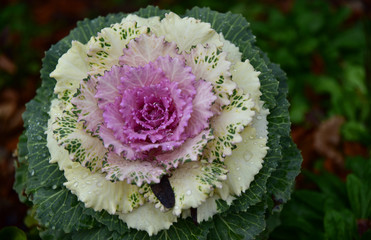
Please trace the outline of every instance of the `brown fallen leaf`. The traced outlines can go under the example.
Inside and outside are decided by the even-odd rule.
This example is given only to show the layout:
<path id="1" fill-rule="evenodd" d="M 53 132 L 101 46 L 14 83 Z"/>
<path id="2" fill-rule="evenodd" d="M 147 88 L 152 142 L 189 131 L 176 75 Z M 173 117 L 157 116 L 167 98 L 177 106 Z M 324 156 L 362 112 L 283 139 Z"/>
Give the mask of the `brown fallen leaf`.
<path id="1" fill-rule="evenodd" d="M 337 172 L 337 170 L 344 170 L 344 158 L 343 154 L 341 150 L 341 141 L 340 128 L 345 121 L 344 117 L 340 116 L 335 116 L 321 123 L 314 135 L 314 148 L 322 157 L 326 158 L 325 165 L 326 168 L 330 168 L 328 170 L 332 172 Z"/>
<path id="2" fill-rule="evenodd" d="M 16 73 L 17 68 L 16 66 L 11 59 L 9 59 L 6 55 L 2 54 L 0 56 L 0 70 L 3 70 L 8 73 L 12 75 Z"/>

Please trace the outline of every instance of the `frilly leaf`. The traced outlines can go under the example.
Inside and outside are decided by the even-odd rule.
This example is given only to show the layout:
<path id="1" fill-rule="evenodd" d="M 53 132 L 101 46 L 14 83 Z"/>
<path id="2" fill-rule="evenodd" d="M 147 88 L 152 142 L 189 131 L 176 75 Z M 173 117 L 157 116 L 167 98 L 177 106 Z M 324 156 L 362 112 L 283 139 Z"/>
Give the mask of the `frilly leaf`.
<path id="1" fill-rule="evenodd" d="M 85 62 L 87 48 L 86 46 L 77 41 L 72 41 L 72 45 L 65 55 L 58 59 L 58 66 L 49 76 L 57 80 L 56 87 L 54 91 L 58 94 L 60 98 L 68 99 L 72 97 L 79 85 L 81 80 L 87 77 L 87 73 L 89 69 L 89 65 Z M 63 69 L 70 69 L 67 72 Z"/>
<path id="2" fill-rule="evenodd" d="M 103 75 L 105 71 L 110 70 L 112 66 L 117 65 L 119 57 L 123 54 L 123 50 L 129 41 L 148 31 L 147 27 L 138 27 L 135 22 L 128 21 L 121 24 L 114 24 L 107 28 L 102 29 L 98 35 L 91 38 L 87 45 L 88 49 L 87 53 L 88 61 L 90 68 L 89 74 L 94 76 L 98 74 Z"/>
<path id="3" fill-rule="evenodd" d="M 189 51 L 191 48 L 199 43 L 204 44 L 211 44 L 221 48 L 222 44 L 217 33 L 211 29 L 209 23 L 202 22 L 193 18 L 186 18 L 186 21 L 180 21 L 180 17 L 174 13 L 170 13 L 161 21 L 161 25 L 157 27 L 152 28 L 152 31 L 158 36 L 165 36 L 166 41 L 172 42 L 172 41 L 176 42 L 178 47 L 180 51 Z"/>
<path id="4" fill-rule="evenodd" d="M 85 128 L 93 134 L 94 134 L 98 131 L 99 127 L 103 122 L 102 111 L 98 106 L 98 102 L 95 97 L 96 91 L 96 85 L 95 81 L 90 78 L 81 80 L 80 87 L 78 92 L 71 100 L 72 104 L 76 105 L 76 110 L 74 110 L 78 116 L 78 121 L 83 122 Z"/>
<path id="5" fill-rule="evenodd" d="M 163 166 L 168 170 L 173 168 L 177 168 L 181 164 L 192 161 L 197 161 L 202 154 L 204 148 L 209 141 L 214 138 L 212 131 L 210 129 L 201 132 L 196 136 L 192 138 L 188 138 L 182 145 L 182 146 L 175 150 L 171 152 L 162 154 L 157 156 L 156 160 L 159 164 Z"/>
<path id="6" fill-rule="evenodd" d="M 167 172 L 163 169 L 165 168 L 160 167 L 153 163 L 146 161 L 142 161 L 138 159 L 133 161 L 123 158 L 115 153 L 111 152 L 108 153 L 107 162 L 104 164 L 103 171 L 107 173 L 106 179 L 113 181 L 122 181 L 126 180 L 130 184 L 134 183 L 140 186 L 144 183 L 156 183 L 160 182 L 161 176 Z"/>
<path id="7" fill-rule="evenodd" d="M 213 128 L 215 139 L 209 142 L 206 148 L 204 153 L 207 157 L 209 161 L 223 161 L 225 157 L 231 155 L 236 143 L 243 141 L 240 133 L 252 120 L 255 113 L 252 109 L 253 109 L 254 105 L 253 101 L 249 97 L 249 95 L 243 93 L 242 89 L 238 89 L 233 91 L 233 93 L 229 97 L 230 104 L 222 107 L 221 113 L 211 119 L 211 127 Z"/>
<path id="8" fill-rule="evenodd" d="M 135 67 L 144 65 L 154 61 L 161 56 L 169 56 L 173 58 L 176 57 L 181 57 L 181 55 L 178 55 L 177 45 L 173 42 L 165 41 L 165 37 L 157 37 L 153 34 L 149 35 L 144 34 L 130 42 L 123 52 L 124 55 L 120 57 L 119 63 L 122 65 L 135 66 Z"/>
<path id="9" fill-rule="evenodd" d="M 150 203 L 146 203 L 146 204 L 138 208 L 132 212 L 127 214 L 121 214 L 118 216 L 127 223 L 129 227 L 135 228 L 141 230 L 145 230 L 151 236 L 158 233 L 161 229 L 169 229 L 172 224 L 177 221 L 177 217 L 170 212 L 163 212 L 156 208 Z"/>

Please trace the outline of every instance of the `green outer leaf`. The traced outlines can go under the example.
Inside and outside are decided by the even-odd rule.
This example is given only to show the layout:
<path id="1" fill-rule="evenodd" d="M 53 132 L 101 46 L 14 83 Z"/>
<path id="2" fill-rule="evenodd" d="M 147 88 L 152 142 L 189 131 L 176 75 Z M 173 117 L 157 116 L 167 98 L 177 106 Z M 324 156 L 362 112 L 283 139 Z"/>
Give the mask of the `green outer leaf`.
<path id="1" fill-rule="evenodd" d="M 44 240 L 72 240 L 72 236 L 71 233 L 68 234 L 63 231 L 63 230 L 49 228 L 43 231 L 40 231 L 40 237 Z"/>
<path id="2" fill-rule="evenodd" d="M 19 163 L 15 162 L 16 168 L 15 177 L 15 181 L 13 187 L 14 190 L 16 191 L 21 202 L 26 203 L 27 199 L 25 195 L 24 196 L 24 191 L 26 187 L 28 176 L 28 172 L 27 153 L 28 155 L 27 146 L 27 138 L 24 133 L 20 136 L 18 144 L 18 162 Z"/>
<path id="3" fill-rule="evenodd" d="M 93 229 L 79 231 L 72 235 L 72 240 L 92 240 L 90 239 L 99 240 L 108 240 L 119 239 L 120 237 L 118 233 L 109 231 L 108 229 L 102 226 L 99 226 Z"/>
<path id="4" fill-rule="evenodd" d="M 265 229 L 264 214 L 269 202 L 265 196 L 276 195 L 285 202 L 289 197 L 293 180 L 297 173 L 300 166 L 300 161 L 298 153 L 289 136 L 288 104 L 286 100 L 287 87 L 284 74 L 277 66 L 270 63 L 268 59 L 258 48 L 253 45 L 255 41 L 248 24 L 242 16 L 230 13 L 223 14 L 207 9 L 194 8 L 185 14 L 211 23 L 212 27 L 219 32 L 223 33 L 224 37 L 240 47 L 244 59 L 249 59 L 252 65 L 260 72 L 262 98 L 272 113 L 268 116 L 269 124 L 269 138 L 268 142 L 269 150 L 262 169 L 249 189 L 236 202 L 234 206 L 221 215 L 215 216 L 214 221 L 204 222 L 197 227 L 188 219 L 181 219 L 168 230 L 160 232 L 157 236 L 149 237 L 147 233 L 141 231 L 131 230 L 115 216 L 110 215 L 104 211 L 95 213 L 92 209 L 86 209 L 81 202 L 62 185 L 65 180 L 63 172 L 59 171 L 56 164 L 49 164 L 48 160 L 50 155 L 46 146 L 45 128 L 47 125 L 50 102 L 54 98 L 53 91 L 55 81 L 49 77 L 50 72 L 54 70 L 58 60 L 71 46 L 71 40 L 76 40 L 85 43 L 101 29 L 115 22 L 119 22 L 124 15 L 120 13 L 78 23 L 76 28 L 65 38 L 52 47 L 46 54 L 41 72 L 43 83 L 37 92 L 37 96 L 27 105 L 27 110 L 23 116 L 25 121 L 27 144 L 27 151 L 21 143 L 19 148 L 27 154 L 29 159 L 28 176 L 26 191 L 33 199 L 36 209 L 36 217 L 43 226 L 50 227 L 55 231 L 46 230 L 40 235 L 48 240 L 53 232 L 61 237 L 65 231 L 67 239 L 93 238 L 107 239 L 107 235 L 114 239 L 118 238 L 129 239 L 212 239 L 217 236 L 223 236 L 223 239 L 252 239 Z M 163 17 L 166 11 L 151 6 L 133 13 L 143 17 L 159 16 Z M 22 185 L 20 180 L 17 188 L 19 193 Z M 17 173 L 22 174 L 22 170 L 18 169 Z M 270 204 L 268 213 L 274 204 Z M 281 154 L 281 144 L 284 150 Z M 275 178 L 269 178 L 272 173 Z M 286 161 L 281 161 L 284 156 Z"/>
<path id="5" fill-rule="evenodd" d="M 213 217 L 213 227 L 207 239 L 219 240 L 230 239 L 244 239 L 246 240 L 255 239 L 255 237 L 265 229 L 265 223 L 264 216 L 266 205 L 264 201 L 249 208 L 248 211 L 243 212 L 243 211 L 237 213 L 233 212 L 227 212 L 227 214 L 220 214 Z"/>
<path id="6" fill-rule="evenodd" d="M 89 208 L 90 209 L 86 209 L 85 213 L 95 218 L 98 222 L 107 227 L 109 231 L 114 231 L 121 235 L 124 235 L 128 230 L 128 228 L 126 224 L 115 215 L 115 216 L 110 215 L 108 212 L 104 211 L 99 212 L 95 212 L 93 209 Z"/>
<path id="7" fill-rule="evenodd" d="M 209 231 L 210 223 L 202 223 L 203 227 L 198 227 L 189 219 L 181 219 L 168 230 L 159 232 L 156 236 L 149 237 L 146 232 L 140 231 L 130 230 L 130 233 L 126 235 L 124 239 L 128 239 L 155 240 L 174 240 L 178 239 L 195 240 L 207 240 L 207 235 Z"/>

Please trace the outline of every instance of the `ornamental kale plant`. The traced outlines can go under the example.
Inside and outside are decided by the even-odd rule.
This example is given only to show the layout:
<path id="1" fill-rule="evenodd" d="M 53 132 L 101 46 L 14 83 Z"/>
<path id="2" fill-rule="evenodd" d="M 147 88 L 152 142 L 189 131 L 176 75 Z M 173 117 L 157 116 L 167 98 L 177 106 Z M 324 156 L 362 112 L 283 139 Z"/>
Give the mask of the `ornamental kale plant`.
<path id="1" fill-rule="evenodd" d="M 41 229 L 40 236 L 45 239 L 241 239 L 266 238 L 274 226 L 266 224 L 278 216 L 282 205 L 289 199 L 294 180 L 299 171 L 301 160 L 300 154 L 290 138 L 286 78 L 281 69 L 270 61 L 254 44 L 255 40 L 245 19 L 239 15 L 229 13 L 223 14 L 204 8 L 194 8 L 179 16 L 171 12 L 149 7 L 132 14 L 115 14 L 83 21 L 65 38 L 52 47 L 46 54 L 41 72 L 43 82 L 34 100 L 28 103 L 24 117 L 26 129 L 19 142 L 19 167 L 16 174 L 15 188 L 22 200 L 32 205 Z"/>

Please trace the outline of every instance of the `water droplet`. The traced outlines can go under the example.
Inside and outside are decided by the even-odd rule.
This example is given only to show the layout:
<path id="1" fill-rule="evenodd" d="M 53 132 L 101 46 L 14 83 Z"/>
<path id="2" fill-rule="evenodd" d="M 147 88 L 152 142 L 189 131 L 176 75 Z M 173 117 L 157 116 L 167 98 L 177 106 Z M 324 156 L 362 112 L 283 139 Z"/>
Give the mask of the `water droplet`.
<path id="1" fill-rule="evenodd" d="M 75 182 L 73 186 L 76 187 L 78 187 L 78 182 Z"/>
<path id="2" fill-rule="evenodd" d="M 52 188 L 52 189 L 56 189 L 57 187 L 57 185 L 53 185 Z"/>
<path id="3" fill-rule="evenodd" d="M 261 144 L 261 145 L 258 146 L 262 148 L 265 146 Z"/>
<path id="4" fill-rule="evenodd" d="M 241 169 L 238 167 L 235 169 L 238 171 Z"/>
<path id="5" fill-rule="evenodd" d="M 54 227 L 53 225 L 52 230 L 55 230 L 55 226 Z"/>
<path id="6" fill-rule="evenodd" d="M 258 121 L 259 120 L 262 120 L 262 117 L 261 116 L 257 116 Z"/>
<path id="7" fill-rule="evenodd" d="M 36 140 L 42 140 L 42 138 L 39 134 L 36 138 L 38 139 Z"/>
<path id="8" fill-rule="evenodd" d="M 189 190 L 185 193 L 189 196 L 193 193 L 191 192 L 193 191 Z"/>
<path id="9" fill-rule="evenodd" d="M 241 179 L 241 177 L 238 177 L 238 181 L 242 180 Z"/>
<path id="10" fill-rule="evenodd" d="M 180 208 L 177 206 L 175 206 L 174 209 L 176 209 L 176 210 Z"/>
<path id="11" fill-rule="evenodd" d="M 245 160 L 247 160 L 247 161 L 251 159 L 252 155 L 250 151 L 245 151 L 244 156 Z"/>
<path id="12" fill-rule="evenodd" d="M 33 168 L 31 171 L 31 176 L 34 176 L 35 172 Z"/>
<path id="13" fill-rule="evenodd" d="M 86 184 L 89 185 L 92 183 L 89 181 L 87 181 Z"/>
<path id="14" fill-rule="evenodd" d="M 248 137 L 251 139 L 254 139 L 254 137 L 252 136 Z"/>
<path id="15" fill-rule="evenodd" d="M 102 187 L 103 184 L 100 182 L 99 181 L 96 185 L 99 187 Z"/>

